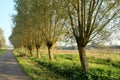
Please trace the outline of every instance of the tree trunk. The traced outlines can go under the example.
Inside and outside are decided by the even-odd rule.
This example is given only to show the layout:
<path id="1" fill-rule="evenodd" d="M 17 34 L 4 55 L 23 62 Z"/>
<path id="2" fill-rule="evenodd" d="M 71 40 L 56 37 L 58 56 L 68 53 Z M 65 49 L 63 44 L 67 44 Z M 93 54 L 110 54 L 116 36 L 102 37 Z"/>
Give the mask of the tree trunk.
<path id="1" fill-rule="evenodd" d="M 36 48 L 37 54 L 37 58 L 41 58 L 39 52 L 39 48 Z"/>
<path id="2" fill-rule="evenodd" d="M 32 55 L 33 57 L 32 53 L 32 49 L 29 49 L 31 57 Z"/>
<path id="3" fill-rule="evenodd" d="M 53 53 L 51 53 L 51 48 L 48 47 L 48 52 L 50 61 L 53 61 L 54 57 L 53 58 Z"/>
<path id="4" fill-rule="evenodd" d="M 85 73 L 88 69 L 88 63 L 86 55 L 85 47 L 78 46 L 79 55 L 80 61 L 83 71 L 85 71 Z"/>

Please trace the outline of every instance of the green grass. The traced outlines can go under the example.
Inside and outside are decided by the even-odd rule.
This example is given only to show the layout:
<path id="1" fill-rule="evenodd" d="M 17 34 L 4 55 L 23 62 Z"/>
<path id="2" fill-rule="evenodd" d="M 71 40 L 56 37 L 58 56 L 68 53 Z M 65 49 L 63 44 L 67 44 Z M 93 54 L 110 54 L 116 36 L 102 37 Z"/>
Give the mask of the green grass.
<path id="1" fill-rule="evenodd" d="M 15 54 L 16 58 L 21 66 L 22 66 L 24 70 L 32 80 L 64 80 L 64 78 L 61 78 L 63 77 L 57 75 L 50 70 L 34 62 L 31 58 L 27 57 L 16 57 L 20 55 L 17 53 L 19 52 L 14 52 L 14 56 Z"/>
<path id="2" fill-rule="evenodd" d="M 2 49 L 0 49 L 0 56 L 5 53 L 6 50 Z"/>
<path id="3" fill-rule="evenodd" d="M 73 53 L 71 54 L 55 54 L 54 56 L 55 58 L 53 62 L 50 62 L 46 53 L 42 54 L 41 52 L 41 59 L 38 59 L 34 57 L 17 57 L 17 59 L 20 64 L 24 69 L 27 74 L 34 80 L 87 80 L 119 80 L 120 78 L 120 60 L 118 59 L 113 59 L 113 57 L 111 56 L 120 57 L 120 54 L 105 54 L 104 52 L 104 56 L 106 56 L 107 55 L 109 57 L 103 58 L 98 56 L 98 55 L 102 55 L 102 53 L 100 54 L 92 54 L 88 55 L 88 60 L 90 69 L 89 70 L 86 74 L 82 72 L 81 66 L 79 61 L 79 57 L 78 54 Z M 15 56 L 18 56 L 20 52 L 14 52 Z"/>

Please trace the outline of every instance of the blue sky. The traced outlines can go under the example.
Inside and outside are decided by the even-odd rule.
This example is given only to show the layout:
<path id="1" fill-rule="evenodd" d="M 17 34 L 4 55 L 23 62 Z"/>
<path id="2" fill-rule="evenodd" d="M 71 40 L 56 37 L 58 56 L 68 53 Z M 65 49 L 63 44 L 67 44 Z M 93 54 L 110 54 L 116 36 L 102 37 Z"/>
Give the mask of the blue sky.
<path id="1" fill-rule="evenodd" d="M 13 28 L 12 21 L 12 14 L 15 14 L 14 1 L 12 0 L 0 0 L 0 29 L 1 27 L 4 31 L 4 37 L 5 35 L 7 45 L 9 45 L 9 40 L 8 39 L 11 34 L 12 27 L 11 29 L 12 26 Z"/>

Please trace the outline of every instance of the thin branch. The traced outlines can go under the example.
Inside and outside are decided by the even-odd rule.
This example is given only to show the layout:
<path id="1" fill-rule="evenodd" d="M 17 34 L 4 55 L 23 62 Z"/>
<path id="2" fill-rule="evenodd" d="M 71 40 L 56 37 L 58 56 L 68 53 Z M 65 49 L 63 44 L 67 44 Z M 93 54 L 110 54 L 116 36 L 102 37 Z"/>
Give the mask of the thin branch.
<path id="1" fill-rule="evenodd" d="M 100 33 L 100 32 L 111 20 L 119 13 L 120 9 L 118 11 L 117 9 L 117 13 L 116 11 L 112 16 L 107 22 L 102 25 L 103 26 L 96 31 L 98 32 L 95 31 L 96 34 L 92 33 L 94 34 L 93 37 L 92 36 L 90 40 L 92 40 L 96 35 Z"/>
<path id="2" fill-rule="evenodd" d="M 104 12 L 98 23 L 99 24 L 106 15 L 116 4 L 115 2 L 111 7 L 107 9 L 108 10 Z"/>
<path id="3" fill-rule="evenodd" d="M 98 8 L 96 13 L 93 19 L 94 19 L 92 25 L 91 24 L 91 29 L 89 35 L 89 37 L 94 30 L 93 28 L 96 20 L 96 18 L 98 14 L 102 4 L 103 0 L 101 0 L 100 4 L 98 5 L 98 1 L 100 0 L 98 0 L 96 6 L 97 8 L 97 4 L 98 6 Z M 94 10 L 95 10 L 95 9 L 94 8 Z"/>

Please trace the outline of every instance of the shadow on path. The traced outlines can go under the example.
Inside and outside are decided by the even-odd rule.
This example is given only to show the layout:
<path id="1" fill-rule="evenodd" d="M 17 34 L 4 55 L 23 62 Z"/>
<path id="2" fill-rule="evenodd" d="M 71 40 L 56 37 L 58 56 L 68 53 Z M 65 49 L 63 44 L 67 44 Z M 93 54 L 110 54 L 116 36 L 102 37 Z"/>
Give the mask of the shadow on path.
<path id="1" fill-rule="evenodd" d="M 1 56 L 0 57 L 0 80 L 31 80 L 24 72 L 19 65 L 13 55 L 11 51 L 9 50 L 7 51 L 6 52 L 6 53 Z"/>

